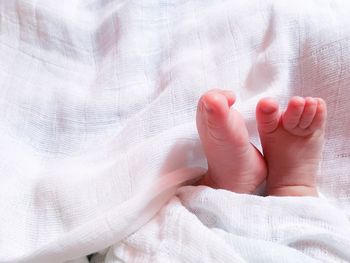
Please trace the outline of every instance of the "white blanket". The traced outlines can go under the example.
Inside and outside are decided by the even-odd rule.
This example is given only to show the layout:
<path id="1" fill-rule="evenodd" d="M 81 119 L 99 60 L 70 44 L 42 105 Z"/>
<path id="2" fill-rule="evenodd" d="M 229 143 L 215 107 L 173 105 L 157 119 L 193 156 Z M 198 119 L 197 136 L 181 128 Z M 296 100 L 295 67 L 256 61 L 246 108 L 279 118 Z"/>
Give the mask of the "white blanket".
<path id="1" fill-rule="evenodd" d="M 61 0 L 22 0 L 14 1 L 0 0 L 0 262 L 87 262 L 86 255 L 100 251 L 91 258 L 94 262 L 350 262 L 350 131 L 350 17 L 350 1 L 321 1 L 273 1 L 145 0 Z M 194 122 L 197 101 L 201 94 L 214 87 L 234 90 L 238 97 L 236 107 L 246 118 L 252 142 L 259 145 L 255 123 L 255 104 L 261 97 L 273 96 L 284 106 L 291 95 L 323 97 L 327 102 L 329 115 L 323 159 L 317 181 L 322 198 L 283 198 L 240 195 L 221 190 L 188 186 L 202 174 L 206 166 Z"/>

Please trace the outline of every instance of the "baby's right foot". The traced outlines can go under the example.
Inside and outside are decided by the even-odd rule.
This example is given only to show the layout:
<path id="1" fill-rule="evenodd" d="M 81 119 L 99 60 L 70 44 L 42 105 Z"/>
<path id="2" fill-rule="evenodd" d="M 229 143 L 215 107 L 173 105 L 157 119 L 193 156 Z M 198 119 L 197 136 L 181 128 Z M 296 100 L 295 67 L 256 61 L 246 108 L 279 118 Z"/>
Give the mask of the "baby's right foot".
<path id="1" fill-rule="evenodd" d="M 321 98 L 311 98 L 293 97 L 289 102 L 286 112 L 280 113 L 277 102 L 271 99 L 262 99 L 257 106 L 257 122 L 265 159 L 268 167 L 267 190 L 267 195 L 286 196 L 317 196 L 317 192 L 315 182 L 315 177 L 319 166 L 324 138 L 325 125 L 326 121 L 326 104 Z"/>

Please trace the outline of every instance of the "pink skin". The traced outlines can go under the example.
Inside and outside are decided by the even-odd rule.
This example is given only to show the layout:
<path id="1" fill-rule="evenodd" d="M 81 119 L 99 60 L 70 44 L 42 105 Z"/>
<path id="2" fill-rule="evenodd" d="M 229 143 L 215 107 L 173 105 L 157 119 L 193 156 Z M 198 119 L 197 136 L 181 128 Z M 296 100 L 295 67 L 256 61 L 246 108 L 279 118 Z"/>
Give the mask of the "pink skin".
<path id="1" fill-rule="evenodd" d="M 326 104 L 322 99 L 309 97 L 305 98 L 299 97 L 292 97 L 284 113 L 279 111 L 278 103 L 272 99 L 263 99 L 258 103 L 256 111 L 258 128 L 265 158 L 267 162 L 268 169 L 267 188 L 267 194 L 279 196 L 317 196 L 317 192 L 315 182 L 315 178 L 321 157 L 327 113 Z"/>
<path id="2" fill-rule="evenodd" d="M 249 141 L 249 135 L 242 115 L 237 111 L 231 108 L 236 99 L 233 93 L 229 91 L 212 90 L 204 94 L 199 101 L 197 111 L 197 126 L 202 143 L 208 162 L 208 171 L 199 183 L 203 184 L 216 188 L 220 188 L 240 193 L 251 193 L 265 180 L 267 172 L 265 162 L 261 154 Z"/>
<path id="3" fill-rule="evenodd" d="M 208 170 L 199 183 L 215 188 L 220 188 L 240 193 L 252 193 L 267 178 L 267 194 L 272 195 L 284 196 L 288 195 L 305 196 L 318 196 L 314 182 L 321 154 L 323 141 L 326 117 L 326 103 L 321 99 L 295 97 L 291 99 L 285 112 L 281 113 L 278 108 L 278 103 L 270 98 L 263 99 L 258 103 L 256 111 L 259 132 L 263 148 L 264 156 L 249 142 L 249 135 L 242 115 L 231 107 L 236 99 L 233 93 L 229 91 L 211 90 L 203 95 L 199 101 L 197 111 L 197 127 L 208 162 Z"/>

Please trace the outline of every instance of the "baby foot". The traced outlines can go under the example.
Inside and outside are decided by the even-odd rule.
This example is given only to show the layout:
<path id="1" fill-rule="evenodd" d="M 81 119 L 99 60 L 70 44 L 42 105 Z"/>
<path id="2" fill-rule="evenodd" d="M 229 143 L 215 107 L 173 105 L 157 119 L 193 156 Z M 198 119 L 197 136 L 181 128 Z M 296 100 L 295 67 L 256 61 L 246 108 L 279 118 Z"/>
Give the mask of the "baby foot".
<path id="1" fill-rule="evenodd" d="M 319 165 L 324 139 L 324 135 L 326 119 L 326 104 L 322 99 L 309 97 L 305 98 L 299 97 L 294 97 L 290 100 L 285 112 L 280 113 L 278 103 L 271 99 L 263 99 L 258 103 L 256 112 L 259 132 L 264 154 L 268 169 L 267 186 L 267 191 L 268 195 L 284 196 L 317 196 L 317 192 L 315 182 L 315 178 Z"/>
<path id="2" fill-rule="evenodd" d="M 260 152 L 250 143 L 247 129 L 242 115 L 237 111 L 229 108 L 234 104 L 236 98 L 233 93 L 229 91 L 211 90 L 203 95 L 199 101 L 197 109 L 197 127 L 199 134 L 208 162 L 208 170 L 199 183 L 207 185 L 214 188 L 221 188 L 240 193 L 252 193 L 264 180 L 266 176 L 266 167 L 265 162 Z"/>

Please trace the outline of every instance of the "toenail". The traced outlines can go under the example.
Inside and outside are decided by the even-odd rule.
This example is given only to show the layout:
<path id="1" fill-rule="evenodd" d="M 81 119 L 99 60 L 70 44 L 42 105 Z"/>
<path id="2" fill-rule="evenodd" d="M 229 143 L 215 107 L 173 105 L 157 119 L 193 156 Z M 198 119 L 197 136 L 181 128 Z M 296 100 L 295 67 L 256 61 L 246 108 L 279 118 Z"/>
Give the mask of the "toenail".
<path id="1" fill-rule="evenodd" d="M 275 111 L 275 107 L 269 106 L 265 106 L 263 107 L 262 108 L 262 112 L 266 114 L 267 114 L 271 113 Z"/>
<path id="2" fill-rule="evenodd" d="M 317 102 L 317 100 L 315 98 L 309 97 L 306 99 L 309 103 L 313 104 Z"/>

